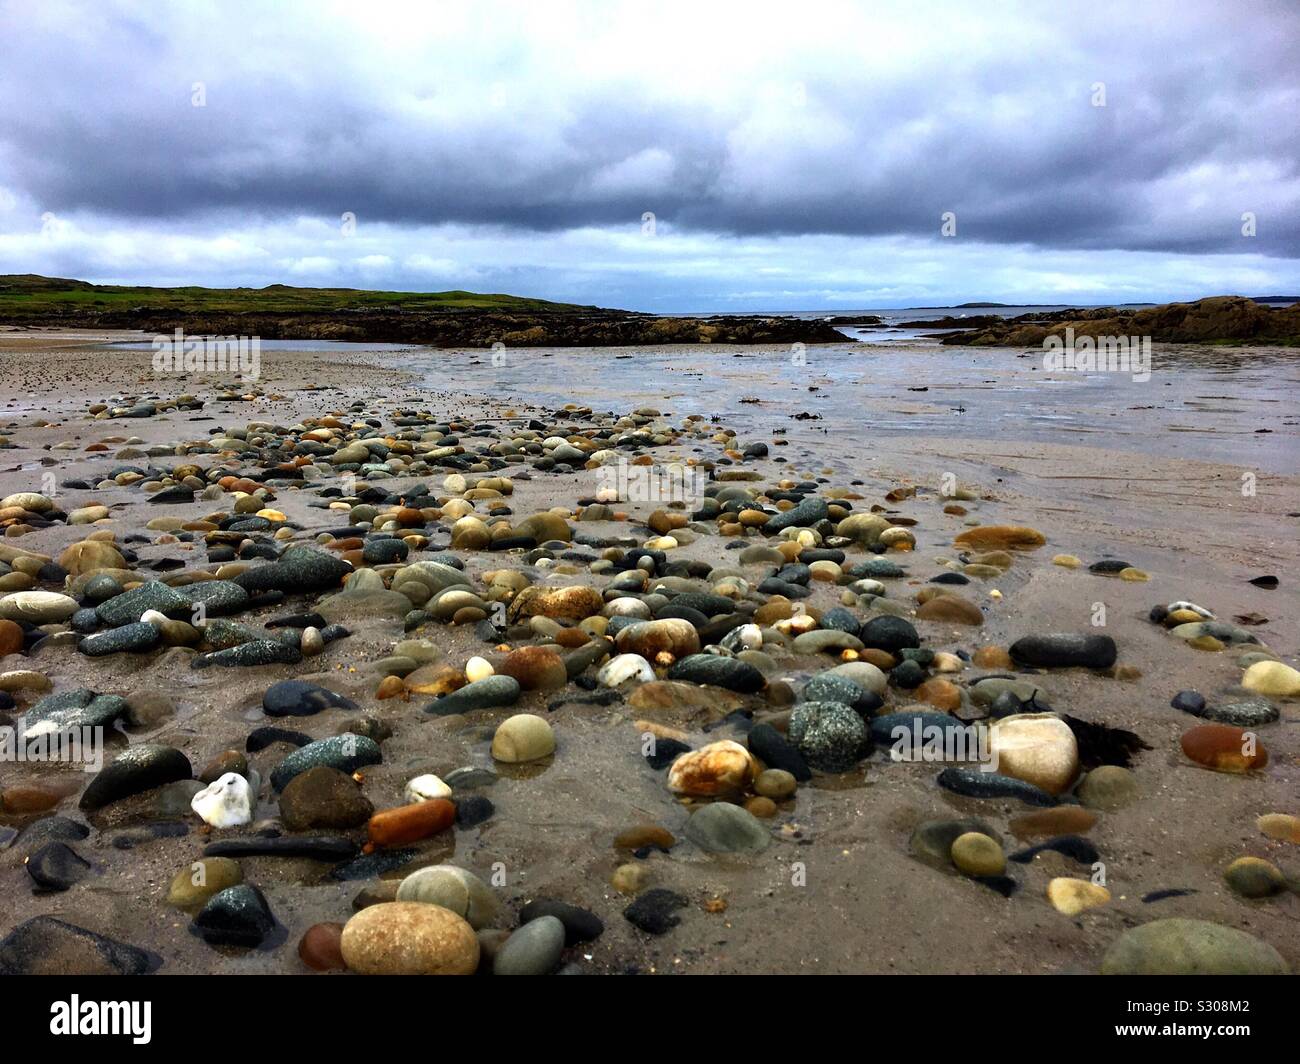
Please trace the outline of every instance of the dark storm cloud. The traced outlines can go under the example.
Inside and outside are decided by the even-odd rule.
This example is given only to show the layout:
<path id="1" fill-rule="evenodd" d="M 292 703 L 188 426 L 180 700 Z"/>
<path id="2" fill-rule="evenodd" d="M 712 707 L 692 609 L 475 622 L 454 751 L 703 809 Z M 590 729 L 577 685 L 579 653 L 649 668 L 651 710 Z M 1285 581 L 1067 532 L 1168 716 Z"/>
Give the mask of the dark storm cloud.
<path id="1" fill-rule="evenodd" d="M 887 15 L 864 15 L 865 6 L 805 7 L 803 31 L 747 7 L 704 25 L 683 10 L 658 20 L 649 6 L 632 8 L 641 21 L 600 20 L 592 11 L 538 23 L 513 18 L 505 7 L 486 15 L 418 21 L 421 6 L 370 11 L 382 31 L 321 8 L 5 4 L 7 74 L 0 85 L 0 184 L 46 210 L 149 221 L 227 216 L 336 218 L 344 211 L 395 225 L 463 223 L 539 231 L 634 225 L 646 210 L 674 229 L 757 236 L 807 234 L 937 236 L 942 212 L 955 212 L 960 236 L 990 243 L 1199 252 L 1242 251 L 1241 213 L 1260 217 L 1250 251 L 1287 255 L 1300 243 L 1300 186 L 1295 115 L 1300 98 L 1300 8 L 1284 1 L 1224 9 L 1216 4 L 987 6 L 978 20 L 963 5 L 904 5 Z M 194 82 L 202 82 L 207 106 L 191 106 Z M 628 50 L 605 65 L 587 52 Z M 1092 106 L 1097 82 L 1104 83 L 1105 106 Z"/>

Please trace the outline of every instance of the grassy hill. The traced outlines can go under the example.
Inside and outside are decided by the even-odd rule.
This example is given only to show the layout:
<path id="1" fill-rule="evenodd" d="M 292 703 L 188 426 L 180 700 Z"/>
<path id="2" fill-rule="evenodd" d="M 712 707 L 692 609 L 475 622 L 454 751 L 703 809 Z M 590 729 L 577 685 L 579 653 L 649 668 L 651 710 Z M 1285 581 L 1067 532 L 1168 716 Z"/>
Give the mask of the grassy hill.
<path id="1" fill-rule="evenodd" d="M 459 310 L 513 312 L 572 313 L 588 312 L 596 308 L 502 294 L 481 294 L 458 290 L 428 293 L 395 292 L 334 288 L 300 288 L 277 284 L 258 289 L 246 288 L 221 289 L 194 287 L 160 288 L 156 287 L 97 285 L 83 281 L 26 274 L 0 276 L 0 319 L 7 320 L 144 310 L 181 312 L 186 314 L 267 312 L 282 314 L 376 311 L 454 312 Z"/>

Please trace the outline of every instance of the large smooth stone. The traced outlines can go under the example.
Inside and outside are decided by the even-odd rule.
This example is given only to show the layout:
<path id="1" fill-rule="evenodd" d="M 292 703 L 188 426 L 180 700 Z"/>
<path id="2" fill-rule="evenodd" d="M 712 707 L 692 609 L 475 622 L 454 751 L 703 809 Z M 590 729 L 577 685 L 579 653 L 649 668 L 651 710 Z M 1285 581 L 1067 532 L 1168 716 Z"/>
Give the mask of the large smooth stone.
<path id="1" fill-rule="evenodd" d="M 762 690 L 766 683 L 762 674 L 757 668 L 737 659 L 710 654 L 692 654 L 674 664 L 667 674 L 668 680 L 683 681 L 720 687 L 740 693 L 752 693 Z"/>
<path id="2" fill-rule="evenodd" d="M 1056 633 L 1032 634 L 1017 640 L 1009 648 L 1012 658 L 1020 664 L 1038 667 L 1080 667 L 1104 669 L 1114 665 L 1117 657 L 1116 644 L 1110 636 L 1094 634 Z"/>
<path id="3" fill-rule="evenodd" d="M 732 796 L 740 793 L 749 787 L 757 773 L 757 766 L 754 758 L 746 748 L 731 740 L 721 740 L 682 755 L 669 767 L 668 788 L 675 794 L 700 797 Z"/>
<path id="4" fill-rule="evenodd" d="M 341 951 L 349 969 L 360 974 L 391 975 L 471 975 L 478 968 L 480 944 L 470 925 L 458 915 L 440 906 L 403 901 L 374 904 L 351 917 L 343 929 Z"/>
<path id="5" fill-rule="evenodd" d="M 1101 964 L 1102 975 L 1289 975 L 1288 964 L 1274 947 L 1242 931 L 1199 919 L 1170 918 L 1151 922 L 1123 932 L 1107 952 Z"/>
<path id="6" fill-rule="evenodd" d="M 14 928 L 0 943 L 0 972 L 17 975 L 72 975 L 85 976 L 146 974 L 155 967 L 155 959 L 141 949 L 53 917 L 43 915 L 28 920 Z"/>
<path id="7" fill-rule="evenodd" d="M 513 705 L 520 698 L 521 690 L 519 682 L 511 676 L 493 675 L 471 683 L 429 703 L 424 708 L 425 712 L 442 716 Z"/>
<path id="8" fill-rule="evenodd" d="M 36 625 L 66 621 L 81 607 L 76 599 L 54 592 L 32 590 L 17 592 L 0 597 L 0 618 L 15 621 L 26 621 Z"/>
<path id="9" fill-rule="evenodd" d="M 806 702 L 796 706 L 791 714 L 788 732 L 789 739 L 796 747 L 810 766 L 821 771 L 832 773 L 844 772 L 852 768 L 867 751 L 870 742 L 868 730 L 862 719 L 855 710 L 838 702 Z"/>
<path id="10" fill-rule="evenodd" d="M 508 718 L 499 725 L 492 740 L 491 753 L 495 760 L 510 763 L 521 763 L 539 760 L 553 753 L 556 745 L 554 734 L 550 724 L 542 717 L 532 714 L 517 714 Z"/>
<path id="11" fill-rule="evenodd" d="M 284 680 L 271 685 L 263 695 L 263 711 L 270 716 L 309 716 L 329 708 L 355 710 L 359 707 L 351 699 L 318 685 L 299 680 Z"/>
<path id="12" fill-rule="evenodd" d="M 345 733 L 309 743 L 290 754 L 271 772 L 272 787 L 278 792 L 283 790 L 290 781 L 303 772 L 318 765 L 324 765 L 349 774 L 363 767 L 382 762 L 382 756 L 379 746 L 370 738 L 350 733 Z"/>
<path id="13" fill-rule="evenodd" d="M 1078 747 L 1074 734 L 1064 721 L 1052 714 L 1019 714 L 1006 717 L 994 723 L 991 729 L 990 748 L 996 760 L 995 771 L 1032 784 L 1053 795 L 1059 795 L 1067 789 L 1079 771 Z"/>
<path id="14" fill-rule="evenodd" d="M 559 919 L 551 915 L 545 915 L 524 924 L 512 933 L 497 953 L 493 961 L 493 975 L 544 975 L 553 970 L 558 963 L 565 945 L 565 926 Z"/>
<path id="15" fill-rule="evenodd" d="M 240 884 L 225 889 L 212 896 L 194 918 L 192 927 L 209 945 L 231 945 L 249 947 L 260 945 L 275 927 L 275 921 L 265 897 L 259 889 L 249 884 Z"/>
<path id="16" fill-rule="evenodd" d="M 716 802 L 701 808 L 691 815 L 684 830 L 685 836 L 702 849 L 715 853 L 758 853 L 766 849 L 771 840 L 769 830 L 757 818 L 741 807 L 724 802 Z"/>
<path id="17" fill-rule="evenodd" d="M 397 889 L 396 900 L 441 906 L 463 917 L 475 931 L 488 926 L 497 918 L 500 908 L 497 898 L 487 884 L 471 872 L 458 866 L 442 864 L 421 868 L 405 877 Z"/>
<path id="18" fill-rule="evenodd" d="M 980 550 L 1034 549 L 1045 544 L 1047 539 L 1041 532 L 1026 526 L 1002 525 L 979 526 L 968 529 L 957 536 L 954 541 L 954 546 Z"/>
<path id="19" fill-rule="evenodd" d="M 94 777 L 81 796 L 79 804 L 84 811 L 93 811 L 120 799 L 180 780 L 187 780 L 193 777 L 192 765 L 181 751 L 164 745 L 143 744 L 128 748 Z"/>
<path id="20" fill-rule="evenodd" d="M 1278 661 L 1259 661 L 1247 668 L 1242 678 L 1242 686 L 1253 692 L 1270 697 L 1283 698 L 1300 697 L 1300 672 Z"/>
<path id="21" fill-rule="evenodd" d="M 1192 728 L 1181 737 L 1180 744 L 1185 755 L 1198 764 L 1219 772 L 1239 774 L 1262 768 L 1268 764 L 1268 752 L 1253 733 L 1230 725 L 1207 724 Z"/>

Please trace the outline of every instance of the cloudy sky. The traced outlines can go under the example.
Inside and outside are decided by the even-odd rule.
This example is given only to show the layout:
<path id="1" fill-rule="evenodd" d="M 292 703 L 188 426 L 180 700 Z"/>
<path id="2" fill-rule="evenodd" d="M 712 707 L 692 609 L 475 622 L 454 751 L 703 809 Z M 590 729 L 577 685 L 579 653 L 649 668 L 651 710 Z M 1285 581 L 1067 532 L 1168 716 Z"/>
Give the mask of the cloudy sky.
<path id="1" fill-rule="evenodd" d="M 661 311 L 842 309 L 975 301 L 1099 303 L 1300 292 L 1300 4 L 1292 0 L 873 2 L 535 2 L 155 2 L 0 0 L 0 273 L 32 272 L 112 283 L 235 285 L 289 284 L 425 290 L 462 288 Z"/>

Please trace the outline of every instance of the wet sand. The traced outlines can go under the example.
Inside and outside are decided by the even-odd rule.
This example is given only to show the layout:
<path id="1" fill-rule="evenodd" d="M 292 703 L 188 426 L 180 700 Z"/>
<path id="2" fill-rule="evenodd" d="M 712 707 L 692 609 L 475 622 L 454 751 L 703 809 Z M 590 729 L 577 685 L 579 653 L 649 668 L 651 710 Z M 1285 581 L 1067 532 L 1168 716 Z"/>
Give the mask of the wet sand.
<path id="1" fill-rule="evenodd" d="M 1300 848 L 1263 839 L 1254 822 L 1264 812 L 1300 813 L 1300 703 L 1282 704 L 1282 719 L 1259 732 L 1272 757 L 1266 771 L 1244 778 L 1199 769 L 1179 752 L 1178 737 L 1198 720 L 1169 707 L 1169 697 L 1187 687 L 1221 701 L 1241 679 L 1232 654 L 1194 651 L 1146 619 L 1151 605 L 1189 598 L 1227 619 L 1254 611 L 1270 619 L 1254 631 L 1289 664 L 1300 647 L 1300 484 L 1294 388 L 1300 364 L 1295 352 L 1173 348 L 1159 350 L 1156 375 L 1129 394 L 1026 383 L 1021 351 L 808 349 L 804 367 L 785 349 L 696 348 L 529 351 L 494 367 L 487 352 L 262 351 L 261 399 L 145 418 L 90 421 L 86 406 L 124 395 L 215 395 L 228 379 L 154 376 L 147 351 L 94 345 L 105 338 L 0 333 L 0 433 L 19 446 L 0 451 L 0 494 L 41 490 L 41 474 L 96 480 L 123 443 L 98 456 L 81 449 L 108 436 L 169 443 L 256 420 L 286 424 L 365 400 L 372 416 L 407 405 L 448 415 L 504 417 L 581 401 L 599 411 L 656 406 L 670 423 L 700 412 L 738 430 L 741 441 L 789 442 L 749 465 L 771 482 L 788 475 L 823 476 L 878 503 L 889 489 L 916 483 L 931 490 L 896 507 L 918 521 L 906 595 L 940 569 L 966 519 L 944 514 L 938 490 L 945 472 L 981 495 L 969 508 L 982 523 L 1028 524 L 1046 533 L 1048 546 L 1020 558 L 1005 576 L 966 588 L 988 617 L 980 631 L 920 622 L 925 645 L 945 650 L 1006 643 L 1034 631 L 1087 631 L 1095 602 L 1104 602 L 1122 663 L 1142 672 L 1128 682 L 1071 669 L 1035 677 L 1059 712 L 1136 732 L 1153 747 L 1134 761 L 1144 799 L 1100 820 L 1089 836 L 1104 856 L 1112 903 L 1069 919 L 1043 897 L 1048 879 L 1084 871 L 1052 854 L 1016 871 L 1022 887 L 1011 899 L 908 855 L 911 828 L 932 817 L 983 816 L 1000 829 L 1027 808 L 1014 801 L 963 799 L 934 786 L 935 766 L 890 764 L 879 752 L 853 772 L 804 786 L 774 822 L 775 842 L 759 857 L 713 857 L 684 845 L 648 860 L 652 885 L 678 890 L 693 901 L 671 934 L 649 939 L 619 916 L 628 901 L 609 886 L 617 831 L 650 820 L 680 835 L 687 814 L 643 761 L 633 708 L 563 705 L 550 714 L 561 748 L 542 771 L 506 771 L 489 793 L 498 813 L 484 825 L 431 843 L 422 860 L 453 860 L 487 878 L 499 861 L 508 882 L 498 893 L 512 906 L 544 894 L 592 909 L 607 930 L 572 956 L 590 972 L 1092 972 L 1121 930 L 1163 916 L 1194 916 L 1250 931 L 1300 969 L 1300 899 L 1293 894 L 1251 903 L 1227 891 L 1221 870 L 1238 855 L 1266 856 L 1292 875 L 1300 874 Z M 394 727 L 364 787 L 378 809 L 398 804 L 407 778 L 469 764 L 489 765 L 491 727 L 512 712 L 545 712 L 554 694 L 527 693 L 515 708 L 458 718 L 426 718 L 416 701 L 375 701 L 373 663 L 402 637 L 400 620 L 349 623 L 354 634 L 298 666 L 195 671 L 162 654 L 87 659 L 68 646 L 0 660 L 0 669 L 39 668 L 62 690 L 81 685 L 114 694 L 155 687 L 179 701 L 179 716 L 130 740 L 164 742 L 184 750 L 197 769 L 259 723 L 261 691 L 287 674 L 327 683 Z M 159 953 L 166 972 L 305 972 L 293 945 L 310 924 L 346 920 L 360 884 L 330 882 L 317 863 L 256 858 L 241 861 L 287 931 L 287 944 L 249 952 L 212 949 L 187 931 L 188 918 L 162 902 L 170 876 L 200 855 L 204 835 L 191 834 L 118 851 L 100 831 L 78 847 L 102 874 L 59 895 L 36 896 L 14 850 L 0 851 L 0 890 L 8 900 L 1 932 L 36 914 L 49 913 Z M 519 481 L 510 506 L 521 515 L 595 493 L 596 473 Z M 121 488 L 59 496 L 59 505 L 108 504 L 119 538 L 160 513 L 135 490 Z M 1129 583 L 1049 564 L 1055 553 L 1122 557 L 1151 574 L 1149 583 Z M 273 503 L 310 533 L 340 524 L 337 515 L 306 506 L 316 495 L 284 489 Z M 433 625 L 418 634 L 438 642 L 455 664 L 484 649 L 469 631 Z M 87 530 L 58 525 L 9 542 L 53 556 Z M 140 547 L 140 557 L 205 562 L 199 543 Z M 69 778 L 74 770 L 0 765 L 0 786 L 33 778 Z M 318 738 L 335 733 L 346 714 L 334 710 L 287 723 Z M 715 536 L 673 554 L 733 565 Z M 129 823 L 142 806 L 128 799 L 91 821 L 100 828 Z M 804 678 L 826 662 L 782 657 L 782 677 Z M 731 735 L 679 720 L 693 745 Z M 166 506 L 166 515 L 197 519 L 221 504 Z M 501 566 L 501 555 L 467 554 L 471 574 Z M 238 617 L 250 625 L 297 608 L 290 604 Z M 1174 887 L 1197 893 L 1147 904 L 1142 896 Z M 629 532 L 628 524 L 583 523 L 596 536 Z M 836 590 L 815 584 L 812 605 L 835 606 Z M 1283 586 L 1266 592 L 1246 581 L 1276 573 Z M 283 751 L 250 757 L 265 777 Z M 1258 493 L 1242 497 L 1242 473 L 1255 474 Z M 715 896 L 728 902 L 722 914 L 702 909 Z M 557 582 L 596 582 L 585 571 Z M 1062 430 L 1053 411 L 1080 421 Z M 634 521 L 656 507 L 629 505 Z M 77 817 L 74 797 L 58 811 Z"/>

